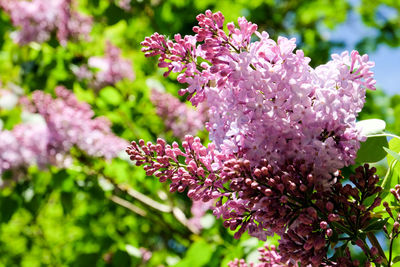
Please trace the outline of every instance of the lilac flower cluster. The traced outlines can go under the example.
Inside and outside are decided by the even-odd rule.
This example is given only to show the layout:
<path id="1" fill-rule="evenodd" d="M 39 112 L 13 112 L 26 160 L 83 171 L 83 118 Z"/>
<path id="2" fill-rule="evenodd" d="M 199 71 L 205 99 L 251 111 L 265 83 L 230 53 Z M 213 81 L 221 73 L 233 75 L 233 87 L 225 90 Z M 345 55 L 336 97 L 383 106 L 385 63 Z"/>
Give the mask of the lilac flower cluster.
<path id="1" fill-rule="evenodd" d="M 0 0 L 0 7 L 10 15 L 13 25 L 19 29 L 12 34 L 14 41 L 19 44 L 24 45 L 33 42 L 37 42 L 41 43 L 50 39 L 52 33 L 56 33 L 58 39 L 61 44 L 65 46 L 68 39 L 75 39 L 83 37 L 87 37 L 91 30 L 92 21 L 91 17 L 85 16 L 72 9 L 72 0 L 54 0 L 50 1 L 42 0 L 34 0 L 30 1 L 22 0 Z"/>
<path id="2" fill-rule="evenodd" d="M 112 86 L 119 81 L 125 78 L 130 80 L 134 80 L 135 76 L 132 67 L 132 62 L 129 60 L 121 57 L 121 50 L 117 47 L 113 45 L 110 41 L 107 41 L 106 46 L 105 57 L 90 57 L 88 61 L 88 65 L 83 65 L 73 70 L 74 73 L 80 81 L 86 79 L 90 81 L 92 87 L 96 89 L 100 89 L 107 86 Z M 99 69 L 93 74 L 89 68 Z"/>
<path id="3" fill-rule="evenodd" d="M 269 246 L 265 245 L 263 248 L 259 248 L 258 250 L 260 254 L 259 261 L 260 262 L 256 264 L 252 263 L 248 264 L 242 259 L 236 259 L 228 264 L 229 267 L 279 267 L 298 266 L 293 262 L 286 262 L 282 260 L 282 258 L 276 250 L 276 246 Z"/>
<path id="4" fill-rule="evenodd" d="M 51 96 L 40 91 L 35 91 L 32 96 L 32 102 L 38 113 L 45 119 L 49 132 L 49 149 L 56 151 L 68 151 L 74 145 L 75 145 L 90 156 L 101 157 L 108 159 L 115 157 L 115 155 L 126 147 L 126 141 L 114 135 L 110 128 L 110 122 L 104 117 L 98 117 L 93 119 L 94 113 L 88 104 L 83 102 L 79 102 L 71 91 L 63 87 L 56 87 L 56 94 L 58 98 L 54 99 Z"/>
<path id="5" fill-rule="evenodd" d="M 166 144 L 162 139 L 158 139 L 156 144 L 146 143 L 142 140 L 135 142 L 126 151 L 138 166 L 144 165 L 147 175 L 154 175 L 162 181 L 171 180 L 170 190 L 182 192 L 187 189 L 188 196 L 195 200 L 209 201 L 211 199 L 218 199 L 213 214 L 224 219 L 224 226 L 236 231 L 235 237 L 239 238 L 245 231 L 262 240 L 275 233 L 281 236 L 279 248 L 283 261 L 294 260 L 306 265 L 318 266 L 332 264 L 326 257 L 329 243 L 340 235 L 350 236 L 349 240 L 355 239 L 361 242 L 357 234 L 369 225 L 372 210 L 380 204 L 380 198 L 376 196 L 382 189 L 376 184 L 379 180 L 375 173 L 375 168 L 370 169 L 368 165 L 356 169 L 356 173 L 349 178 L 355 186 L 348 184 L 343 186 L 341 182 L 343 178 L 338 173 L 331 177 L 332 188 L 327 188 L 317 183 L 318 179 L 304 162 L 286 163 L 286 169 L 276 169 L 265 160 L 257 167 L 252 167 L 249 160 L 229 158 L 211 148 L 204 147 L 198 138 L 186 136 L 181 150 L 176 142 L 171 146 Z M 366 254 L 371 260 L 378 262 L 382 259 L 360 243 Z M 374 197 L 372 204 L 365 204 L 366 198 Z M 340 261 L 352 261 L 344 256 Z"/>
<path id="6" fill-rule="evenodd" d="M 200 25 L 193 28 L 197 35 L 181 37 L 178 33 L 174 38 L 175 42 L 157 33 L 147 38 L 142 43 L 146 56 L 159 55 L 159 67 L 167 67 L 166 76 L 172 71 L 179 73 L 178 82 L 189 84 L 187 89 L 181 89 L 180 94 L 189 93 L 188 99 L 195 105 L 205 101 L 209 109 L 209 122 L 207 126 L 211 139 L 224 154 L 239 154 L 248 159 L 255 165 L 262 159 L 267 159 L 273 166 L 280 166 L 286 159 L 305 160 L 312 168 L 315 174 L 324 176 L 352 163 L 359 147 L 359 141 L 364 140 L 355 127 L 356 117 L 363 106 L 366 88 L 374 89 L 374 81 L 370 70 L 374 64 L 368 60 L 368 55 L 361 56 L 355 51 L 332 56 L 333 60 L 313 70 L 308 64 L 310 59 L 305 57 L 301 50 L 295 51 L 295 39 L 278 38 L 278 42 L 271 40 L 266 32 L 256 32 L 257 26 L 249 22 L 244 18 L 239 18 L 239 28 L 235 28 L 233 23 L 228 23 L 229 35 L 223 31 L 223 17 L 221 13 L 207 12 L 196 17 Z M 260 40 L 252 43 L 250 39 L 254 32 Z"/>
<path id="7" fill-rule="evenodd" d="M 206 105 L 202 103 L 198 105 L 196 109 L 190 108 L 186 104 L 181 102 L 179 99 L 168 93 L 160 91 L 156 89 L 152 89 L 151 94 L 151 99 L 152 103 L 156 106 L 156 111 L 157 115 L 163 119 L 166 129 L 167 130 L 171 130 L 176 137 L 183 139 L 185 135 L 194 135 L 200 130 L 204 128 L 204 125 L 207 119 L 207 110 Z"/>
<path id="8" fill-rule="evenodd" d="M 355 243 L 363 249 L 370 262 L 383 262 L 375 247 L 368 248 L 361 233 L 369 226 L 373 209 L 380 205 L 378 177 L 374 174 L 376 170 L 367 165 L 357 168 L 355 174 L 349 177 L 352 184 L 343 185 L 339 169 L 353 163 L 361 142 L 366 139 L 356 127 L 356 117 L 364 105 L 366 89 L 375 89 L 371 69 L 375 63 L 368 61 L 368 55 L 361 56 L 356 51 L 333 55 L 331 61 L 314 69 L 309 66 L 310 59 L 305 57 L 301 50 L 295 51 L 295 40 L 279 37 L 277 42 L 270 39 L 266 32 L 257 33 L 257 26 L 243 18 L 238 19 L 239 28 L 232 23 L 227 24 L 228 34 L 224 30 L 224 16 L 220 13 L 207 12 L 196 17 L 200 25 L 193 28 L 196 35 L 181 37 L 178 33 L 172 41 L 157 33 L 146 38 L 142 45 L 146 56 L 159 55 L 159 67 L 167 67 L 166 76 L 171 72 L 179 73 L 177 81 L 188 84 L 187 89 L 180 89 L 180 94 L 188 94 L 188 98 L 194 106 L 205 102 L 209 110 L 209 122 L 205 124 L 212 142 L 205 148 L 196 137 L 186 136 L 181 150 L 176 142 L 171 146 L 160 139 L 154 144 L 141 141 L 133 143 L 126 151 L 138 166 L 143 165 L 147 175 L 155 175 L 162 182 L 171 179 L 170 192 L 187 190 L 189 197 L 195 200 L 217 199 L 213 214 L 224 219 L 224 226 L 236 231 L 235 237 L 239 238 L 245 231 L 262 240 L 273 234 L 281 235 L 279 254 L 283 263 L 290 261 L 298 262 L 305 266 L 358 266 L 359 262 L 352 260 L 347 246 L 339 247 L 335 260 L 327 258 L 329 246 L 340 238 Z M 251 43 L 253 33 L 260 39 Z"/>
<path id="9" fill-rule="evenodd" d="M 64 167 L 68 164 L 69 152 L 72 146 L 76 146 L 90 156 L 99 157 L 110 159 L 114 157 L 128 145 L 126 141 L 114 135 L 110 128 L 110 123 L 105 117 L 98 117 L 93 119 L 94 113 L 88 104 L 78 101 L 72 92 L 62 87 L 56 87 L 56 94 L 58 98 L 53 99 L 52 96 L 41 91 L 35 91 L 32 96 L 32 100 L 25 99 L 20 102 L 25 105 L 26 109 L 39 114 L 44 118 L 43 123 L 23 123 L 16 126 L 10 131 L 5 130 L 0 132 L 0 174 L 7 170 L 26 167 L 36 163 L 39 167 L 43 167 L 48 164 Z"/>
<path id="10" fill-rule="evenodd" d="M 48 160 L 48 156 L 46 152 L 47 146 L 47 136 L 48 132 L 45 124 L 40 124 L 24 123 L 16 126 L 12 131 L 4 130 L 0 130 L 0 177 L 4 172 L 4 171 L 16 168 L 21 168 L 35 163 L 41 166 L 45 165 Z"/>

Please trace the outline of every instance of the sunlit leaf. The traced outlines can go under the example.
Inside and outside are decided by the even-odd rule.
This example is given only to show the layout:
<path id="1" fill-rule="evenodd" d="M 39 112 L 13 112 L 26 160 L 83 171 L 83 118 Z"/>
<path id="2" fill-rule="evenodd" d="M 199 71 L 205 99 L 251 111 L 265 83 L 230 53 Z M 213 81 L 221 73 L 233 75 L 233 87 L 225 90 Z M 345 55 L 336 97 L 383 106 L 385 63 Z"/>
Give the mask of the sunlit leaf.
<path id="1" fill-rule="evenodd" d="M 385 157 L 387 153 L 385 152 L 384 147 L 389 147 L 386 136 L 380 136 L 378 137 L 369 137 L 366 141 L 361 143 L 361 146 L 357 153 L 357 155 L 356 162 L 361 163 L 367 162 L 370 163 L 376 162 L 381 160 Z"/>

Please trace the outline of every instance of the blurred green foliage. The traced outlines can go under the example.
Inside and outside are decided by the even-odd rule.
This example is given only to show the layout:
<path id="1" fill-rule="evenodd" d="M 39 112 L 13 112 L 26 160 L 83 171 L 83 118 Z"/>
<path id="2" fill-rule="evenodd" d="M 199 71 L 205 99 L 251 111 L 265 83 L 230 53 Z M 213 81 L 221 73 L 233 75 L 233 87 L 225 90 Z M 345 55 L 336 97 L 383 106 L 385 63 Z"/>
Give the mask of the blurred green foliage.
<path id="1" fill-rule="evenodd" d="M 200 234 L 194 234 L 178 220 L 176 215 L 153 208 L 124 190 L 124 184 L 160 203 L 178 208 L 189 218 L 191 203 L 184 194 L 168 195 L 168 185 L 162 184 L 152 177 L 146 177 L 144 171 L 119 158 L 109 161 L 101 159 L 89 158 L 80 151 L 73 150 L 74 168 L 62 169 L 51 167 L 45 171 L 32 166 L 25 171 L 26 175 L 15 185 L 0 190 L 0 266 L 132 266 L 225 266 L 232 259 L 246 257 L 256 259 L 256 248 L 262 244 L 246 235 L 241 239 L 235 240 L 231 231 L 225 229 L 220 220 L 215 220 L 210 214 L 205 217 L 209 222 Z M 346 20 L 348 15 L 354 8 L 345 0 L 271 0 L 235 1 L 151 0 L 131 1 L 131 11 L 122 10 L 115 2 L 108 0 L 78 0 L 81 12 L 92 15 L 95 23 L 88 42 L 69 42 L 64 48 L 54 40 L 41 44 L 34 43 L 20 48 L 9 37 L 13 28 L 9 18 L 4 12 L 0 12 L 0 69 L 2 86 L 7 87 L 11 83 L 20 86 L 26 95 L 37 89 L 54 94 L 55 85 L 64 85 L 73 90 L 79 99 L 90 104 L 97 115 L 103 115 L 110 119 L 114 133 L 127 140 L 155 140 L 159 135 L 170 141 L 177 140 L 170 132 L 166 132 L 162 120 L 156 116 L 155 110 L 149 99 L 149 89 L 145 82 L 149 77 L 159 80 L 171 94 L 177 95 L 180 85 L 169 78 L 165 79 L 157 68 L 155 59 L 146 59 L 140 50 L 140 42 L 155 31 L 171 36 L 176 33 L 189 34 L 196 23 L 195 16 L 207 9 L 222 11 L 228 21 L 235 21 L 240 16 L 245 16 L 276 39 L 278 35 L 295 36 L 298 44 L 312 60 L 314 66 L 327 61 L 332 48 L 343 46 L 324 38 L 320 28 L 332 29 Z M 111 87 L 95 90 L 83 81 L 78 81 L 72 71 L 73 67 L 86 63 L 89 57 L 103 55 L 106 39 L 123 50 L 123 56 L 132 60 L 136 78 L 133 82 L 124 80 Z M 361 40 L 358 47 L 366 53 L 382 43 L 398 47 L 400 33 L 399 16 L 400 7 L 398 1 L 373 1 L 363 0 L 356 11 L 360 13 L 365 24 L 378 30 L 380 35 Z M 360 119 L 381 118 L 387 122 L 389 131 L 400 134 L 400 96 L 387 96 L 381 91 L 368 93 L 368 100 Z M 0 110 L 0 117 L 6 130 L 21 122 L 21 110 L 17 108 L 12 110 Z M 112 201 L 113 196 L 128 201 L 146 214 L 138 214 Z M 395 17 L 381 17 L 379 9 L 382 4 L 397 11 Z M 145 248 L 153 253 L 148 263 L 143 261 L 140 248 Z M 276 243 L 277 238 L 273 237 L 269 242 Z M 400 255 L 400 245 L 394 248 Z"/>

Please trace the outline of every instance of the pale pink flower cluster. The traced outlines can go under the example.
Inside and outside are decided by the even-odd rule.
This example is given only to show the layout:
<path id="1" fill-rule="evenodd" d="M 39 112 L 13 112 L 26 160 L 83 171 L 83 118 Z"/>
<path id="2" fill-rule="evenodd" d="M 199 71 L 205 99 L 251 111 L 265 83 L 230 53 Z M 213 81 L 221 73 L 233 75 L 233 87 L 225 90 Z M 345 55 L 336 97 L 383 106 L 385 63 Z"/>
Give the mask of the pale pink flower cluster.
<path id="1" fill-rule="evenodd" d="M 79 13 L 72 8 L 72 0 L 34 0 L 30 1 L 22 0 L 0 0 L 0 7 L 10 15 L 13 25 L 19 29 L 12 33 L 12 37 L 16 43 L 23 45 L 32 42 L 37 42 L 41 43 L 50 39 L 52 33 L 56 33 L 58 39 L 62 45 L 66 45 L 67 40 L 87 37 L 91 30 L 92 24 L 92 18 Z"/>
<path id="2" fill-rule="evenodd" d="M 21 102 L 32 112 L 40 114 L 44 120 L 43 123 L 23 123 L 16 126 L 10 131 L 6 130 L 0 131 L 0 174 L 7 170 L 24 168 L 34 164 L 43 167 L 49 164 L 65 167 L 68 165 L 69 155 L 69 151 L 74 145 L 87 154 L 94 157 L 102 157 L 109 159 L 116 157 L 128 144 L 126 141 L 114 135 L 110 128 L 110 123 L 106 118 L 102 117 L 93 118 L 94 114 L 89 105 L 78 101 L 72 92 L 62 87 L 57 87 L 56 92 L 57 98 L 53 100 L 52 96 L 41 91 L 35 91 L 32 96 L 32 100 L 30 103 L 26 98 Z"/>
<path id="3" fill-rule="evenodd" d="M 75 145 L 89 155 L 97 157 L 104 157 L 108 159 L 115 157 L 118 153 L 126 147 L 126 141 L 114 135 L 111 130 L 109 120 L 104 117 L 98 117 L 94 118 L 94 113 L 88 104 L 83 102 L 79 102 L 71 91 L 63 87 L 57 87 L 56 92 L 57 98 L 53 99 L 50 95 L 46 94 L 41 91 L 35 91 L 32 96 L 32 101 L 38 113 L 43 116 L 47 124 L 49 131 L 49 145 L 52 149 L 64 151 L 69 151 L 70 148 Z"/>
<path id="4" fill-rule="evenodd" d="M 125 59 L 121 57 L 121 50 L 117 47 L 113 45 L 110 41 L 107 41 L 105 55 L 102 57 L 95 56 L 88 59 L 88 64 L 73 69 L 74 74 L 76 75 L 79 80 L 89 80 L 92 87 L 96 89 L 100 89 L 107 86 L 113 86 L 119 81 L 126 78 L 132 81 L 135 77 L 133 70 L 132 63 L 129 59 Z M 98 69 L 93 73 L 89 68 Z"/>
<path id="5" fill-rule="evenodd" d="M 48 132 L 45 124 L 36 124 L 26 123 L 17 125 L 12 131 L 4 130 L 0 130 L 0 177 L 4 171 L 15 168 L 27 167 L 32 164 L 38 164 L 40 167 L 47 163 L 48 159 L 47 150 L 47 144 Z"/>
<path id="6" fill-rule="evenodd" d="M 369 61 L 367 55 L 361 56 L 355 51 L 332 56 L 332 61 L 313 69 L 309 65 L 310 59 L 305 57 L 301 50 L 295 51 L 295 40 L 279 37 L 277 42 L 271 40 L 266 32 L 256 32 L 257 26 L 242 18 L 238 20 L 239 28 L 235 28 L 233 23 L 227 23 L 228 35 L 223 30 L 224 18 L 221 13 L 208 11 L 197 16 L 200 25 L 193 28 L 197 35 L 181 37 L 178 33 L 172 41 L 156 33 L 142 43 L 147 56 L 159 55 L 159 66 L 168 68 L 166 76 L 172 71 L 180 73 L 177 80 L 188 85 L 187 89 L 181 89 L 180 94 L 189 93 L 188 99 L 195 105 L 205 101 L 209 109 L 209 121 L 206 126 L 217 149 L 226 155 L 235 154 L 250 160 L 253 165 L 257 165 L 261 159 L 267 159 L 270 164 L 280 167 L 287 160 L 304 160 L 310 165 L 316 174 L 327 177 L 338 169 L 353 163 L 360 142 L 363 138 L 356 129 L 356 118 L 364 103 L 366 88 L 374 89 L 375 81 L 370 70 L 375 64 Z M 259 41 L 249 42 L 254 33 Z"/>
<path id="7" fill-rule="evenodd" d="M 183 139 L 187 135 L 195 135 L 198 131 L 203 129 L 207 119 L 207 110 L 206 105 L 202 103 L 197 106 L 196 109 L 191 108 L 184 103 L 182 103 L 179 99 L 168 93 L 160 91 L 156 89 L 152 89 L 151 94 L 151 101 L 155 106 L 157 115 L 161 117 L 163 120 L 167 131 L 171 130 L 176 137 Z"/>

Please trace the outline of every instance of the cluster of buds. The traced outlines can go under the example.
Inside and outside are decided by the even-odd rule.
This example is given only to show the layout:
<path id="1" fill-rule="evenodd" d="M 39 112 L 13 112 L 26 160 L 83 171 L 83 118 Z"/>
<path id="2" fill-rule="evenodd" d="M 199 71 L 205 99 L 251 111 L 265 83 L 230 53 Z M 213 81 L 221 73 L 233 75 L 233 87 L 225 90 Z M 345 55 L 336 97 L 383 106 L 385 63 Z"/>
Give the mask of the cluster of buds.
<path id="1" fill-rule="evenodd" d="M 171 193 L 177 191 L 182 192 L 188 188 L 188 196 L 194 200 L 201 200 L 205 202 L 220 196 L 218 188 L 223 188 L 223 181 L 216 174 L 216 170 L 218 170 L 226 157 L 214 149 L 212 145 L 207 147 L 203 146 L 198 137 L 186 136 L 182 145 L 182 150 L 176 142 L 169 146 L 163 139 L 158 138 L 156 144 L 149 142 L 147 144 L 141 139 L 137 144 L 134 140 L 126 151 L 132 160 L 139 166 L 143 165 L 147 176 L 153 175 L 159 178 L 161 183 L 171 179 L 170 189 Z"/>
<path id="2" fill-rule="evenodd" d="M 178 144 L 167 145 L 163 139 L 158 139 L 156 144 L 146 143 L 142 140 L 133 143 L 126 151 L 138 166 L 144 165 L 147 175 L 153 175 L 160 178 L 161 183 L 171 179 L 170 190 L 182 192 L 186 190 L 189 197 L 195 200 L 209 201 L 211 199 L 217 199 L 213 212 L 215 216 L 223 218 L 225 227 L 236 230 L 235 238 L 239 238 L 245 231 L 262 240 L 266 240 L 268 235 L 279 234 L 281 238 L 279 248 L 283 262 L 292 260 L 305 265 L 319 266 L 338 263 L 327 258 L 329 244 L 334 243 L 340 238 L 346 238 L 359 244 L 364 237 L 362 231 L 367 231 L 372 218 L 371 213 L 375 207 L 380 206 L 380 199 L 377 195 L 382 190 L 377 184 L 378 178 L 375 174 L 375 168 L 371 168 L 367 165 L 357 168 L 355 174 L 350 179 L 355 186 L 342 184 L 343 177 L 339 173 L 331 176 L 330 189 L 318 183 L 318 178 L 313 175 L 310 168 L 303 162 L 287 162 L 285 168 L 274 168 L 265 160 L 256 167 L 251 166 L 250 161 L 233 157 L 228 158 L 214 150 L 212 146 L 204 147 L 198 138 L 186 136 L 181 149 Z M 371 261 L 379 262 L 383 259 L 375 253 L 376 248 L 369 249 L 362 245 Z M 376 195 L 372 203 L 366 203 L 366 199 Z M 350 258 L 343 256 L 339 260 L 353 262 Z"/>

